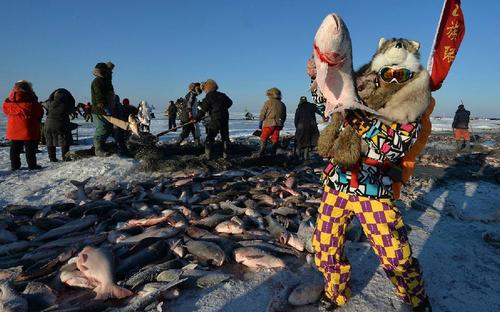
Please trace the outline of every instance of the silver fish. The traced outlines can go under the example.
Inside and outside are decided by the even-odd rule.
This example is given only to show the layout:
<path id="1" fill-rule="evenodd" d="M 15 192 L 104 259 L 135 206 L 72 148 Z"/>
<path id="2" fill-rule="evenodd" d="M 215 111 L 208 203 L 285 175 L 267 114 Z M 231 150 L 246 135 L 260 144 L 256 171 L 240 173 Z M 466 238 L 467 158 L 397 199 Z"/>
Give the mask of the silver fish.
<path id="1" fill-rule="evenodd" d="M 76 232 L 85 229 L 89 227 L 97 221 L 97 216 L 93 215 L 87 215 L 81 219 L 77 219 L 59 227 L 53 229 L 35 238 L 36 239 L 32 240 L 36 242 L 50 239 L 57 238 L 69 233 Z"/>
<path id="2" fill-rule="evenodd" d="M 358 96 L 353 76 L 352 53 L 352 47 L 350 35 L 347 27 L 342 19 L 337 14 L 333 13 L 326 16 L 318 29 L 314 39 L 314 61 L 316 69 L 316 78 L 313 85 L 316 85 L 327 100 L 324 115 L 328 116 L 334 112 L 341 111 L 348 109 L 362 109 L 376 114 L 376 112 L 363 105 Z"/>

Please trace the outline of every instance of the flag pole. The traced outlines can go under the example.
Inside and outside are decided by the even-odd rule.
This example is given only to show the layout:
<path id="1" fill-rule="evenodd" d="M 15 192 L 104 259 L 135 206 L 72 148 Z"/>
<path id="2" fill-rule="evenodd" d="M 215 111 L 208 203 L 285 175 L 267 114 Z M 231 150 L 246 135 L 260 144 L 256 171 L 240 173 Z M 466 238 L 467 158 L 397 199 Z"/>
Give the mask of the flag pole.
<path id="1" fill-rule="evenodd" d="M 432 44 L 430 53 L 427 65 L 427 70 L 431 75 L 433 64 L 433 59 L 435 51 L 435 47 L 437 39 L 438 33 L 439 35 L 439 30 L 441 26 L 442 19 L 444 14 L 444 8 L 445 10 L 447 0 L 444 0 L 442 8 L 441 13 L 437 26 L 434 39 Z"/>

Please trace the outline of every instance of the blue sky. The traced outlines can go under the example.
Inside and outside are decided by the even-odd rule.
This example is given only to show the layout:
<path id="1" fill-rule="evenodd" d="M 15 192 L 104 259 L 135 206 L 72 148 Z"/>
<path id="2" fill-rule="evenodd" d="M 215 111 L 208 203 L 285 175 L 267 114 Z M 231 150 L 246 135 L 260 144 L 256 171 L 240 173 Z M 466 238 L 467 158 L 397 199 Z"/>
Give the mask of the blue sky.
<path id="1" fill-rule="evenodd" d="M 404 37 L 421 42 L 422 63 L 426 66 L 443 1 L 360 1 L 278 0 L 146 1 L 106 0 L 66 1 L 43 0 L 13 1 L 1 0 L 0 5 L 2 15 L 0 59 L 0 97 L 5 98 L 16 80 L 25 79 L 32 81 L 40 99 L 46 99 L 53 89 L 64 87 L 70 90 L 78 101 L 87 101 L 90 96 L 91 71 L 97 62 L 110 60 L 115 63 L 114 80 L 115 91 L 122 97 L 129 97 L 134 105 L 142 99 L 147 100 L 159 109 L 172 99 L 184 96 L 189 82 L 213 78 L 219 83 L 220 91 L 227 93 L 234 101 L 233 111 L 258 110 L 264 101 L 266 88 L 276 86 L 282 90 L 285 102 L 290 110 L 294 110 L 301 95 L 307 95 L 309 81 L 305 68 L 306 60 L 310 56 L 315 32 L 326 14 L 336 12 L 342 16 L 350 30 L 353 43 L 353 55 L 355 68 L 370 61 L 380 37 Z M 442 89 L 434 93 L 437 103 L 434 115 L 452 115 L 461 98 L 475 116 L 500 116 L 498 89 L 498 62 L 500 38 L 498 16 L 500 1 L 492 0 L 473 1 L 465 0 L 462 4 L 466 25 L 466 34 L 456 60 Z"/>

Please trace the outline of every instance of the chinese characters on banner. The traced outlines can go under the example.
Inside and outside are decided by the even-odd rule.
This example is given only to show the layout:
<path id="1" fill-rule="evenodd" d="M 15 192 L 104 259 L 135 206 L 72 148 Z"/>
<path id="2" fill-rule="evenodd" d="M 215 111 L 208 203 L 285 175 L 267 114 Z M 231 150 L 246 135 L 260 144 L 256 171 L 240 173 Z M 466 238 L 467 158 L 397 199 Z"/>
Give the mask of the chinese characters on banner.
<path id="1" fill-rule="evenodd" d="M 429 69 L 431 77 L 431 90 L 436 91 L 441 87 L 442 83 L 446 77 L 455 58 L 465 33 L 464 17 L 460 5 L 460 0 L 446 0 L 443 10 L 433 49 L 431 53 L 431 57 Z"/>

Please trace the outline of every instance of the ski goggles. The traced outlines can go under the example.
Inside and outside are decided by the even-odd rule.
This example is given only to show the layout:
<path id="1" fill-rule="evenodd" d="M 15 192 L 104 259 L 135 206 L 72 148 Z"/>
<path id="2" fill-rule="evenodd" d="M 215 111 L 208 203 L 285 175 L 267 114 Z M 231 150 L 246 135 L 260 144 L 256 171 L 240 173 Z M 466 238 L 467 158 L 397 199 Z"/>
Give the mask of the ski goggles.
<path id="1" fill-rule="evenodd" d="M 381 68 L 378 74 L 380 78 L 381 79 L 385 82 L 390 83 L 403 83 L 407 81 L 412 78 L 414 73 L 410 70 L 406 68 L 401 68 L 386 66 L 388 67 L 385 67 Z"/>

